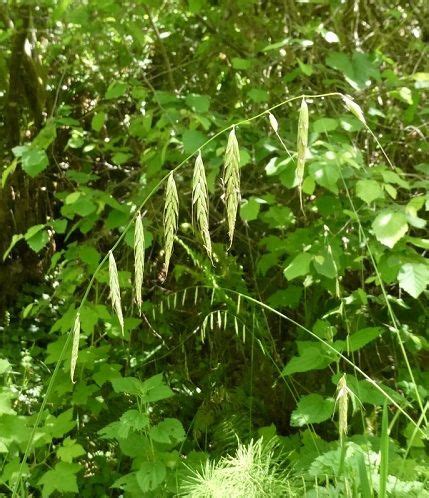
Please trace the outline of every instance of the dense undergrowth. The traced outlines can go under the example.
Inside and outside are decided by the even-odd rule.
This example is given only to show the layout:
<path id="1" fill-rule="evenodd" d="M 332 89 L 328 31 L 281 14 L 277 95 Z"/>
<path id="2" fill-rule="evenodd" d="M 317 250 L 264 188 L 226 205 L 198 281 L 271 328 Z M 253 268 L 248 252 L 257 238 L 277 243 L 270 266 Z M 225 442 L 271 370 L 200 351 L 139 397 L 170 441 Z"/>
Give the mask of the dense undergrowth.
<path id="1" fill-rule="evenodd" d="M 428 35 L 423 2 L 310 2 L 175 0 L 166 2 L 72 1 L 44 0 L 40 2 L 5 2 L 0 8 L 0 103 L 3 108 L 1 141 L 4 149 L 0 198 L 1 249 L 0 291 L 0 496 L 248 497 L 429 497 L 428 416 L 429 387 L 427 318 L 428 246 L 426 219 L 429 208 L 427 152 L 429 71 L 425 65 Z"/>

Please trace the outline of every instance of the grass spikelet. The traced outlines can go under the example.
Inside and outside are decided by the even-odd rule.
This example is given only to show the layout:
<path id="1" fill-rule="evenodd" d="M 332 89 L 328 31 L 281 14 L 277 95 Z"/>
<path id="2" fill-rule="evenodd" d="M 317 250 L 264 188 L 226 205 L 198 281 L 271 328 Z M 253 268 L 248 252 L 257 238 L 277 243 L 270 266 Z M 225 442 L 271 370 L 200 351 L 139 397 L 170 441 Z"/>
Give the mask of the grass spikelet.
<path id="1" fill-rule="evenodd" d="M 366 121 L 362 110 L 360 107 L 353 99 L 346 95 L 342 95 L 342 99 L 345 106 L 347 110 L 348 110 L 361 122 L 366 126 Z"/>
<path id="2" fill-rule="evenodd" d="M 339 433 L 341 441 L 347 434 L 348 428 L 348 399 L 349 393 L 346 380 L 346 376 L 345 374 L 338 380 L 337 392 L 337 396 L 339 419 Z"/>
<path id="3" fill-rule="evenodd" d="M 278 131 L 278 124 L 277 120 L 273 114 L 271 113 L 269 113 L 269 121 L 272 128 L 275 133 L 279 132 Z"/>
<path id="4" fill-rule="evenodd" d="M 239 148 L 235 133 L 235 129 L 233 128 L 229 135 L 226 151 L 223 177 L 223 181 L 225 192 L 225 200 L 227 213 L 228 227 L 228 233 L 231 247 L 233 239 L 235 227 L 237 211 L 240 200 L 240 178 L 239 163 L 240 159 Z"/>
<path id="5" fill-rule="evenodd" d="M 309 122 L 308 107 L 306 102 L 304 98 L 303 98 L 300 109 L 299 116 L 298 124 L 297 143 L 297 161 L 296 176 L 298 183 L 301 210 L 304 212 L 303 208 L 302 191 L 302 186 L 304 174 L 305 162 L 305 158 L 308 145 L 308 134 Z"/>
<path id="6" fill-rule="evenodd" d="M 198 228 L 201 234 L 206 251 L 210 259 L 212 259 L 212 248 L 209 227 L 209 212 L 208 193 L 206 177 L 204 165 L 202 159 L 200 151 L 195 162 L 192 185 L 192 205 L 195 210 L 195 216 Z"/>
<path id="7" fill-rule="evenodd" d="M 110 297 L 113 308 L 116 314 L 120 324 L 122 334 L 124 334 L 124 321 L 122 312 L 120 290 L 118 274 L 116 263 L 113 254 L 111 250 L 109 253 L 109 275 Z"/>
<path id="8" fill-rule="evenodd" d="M 164 212 L 164 249 L 165 253 L 164 268 L 165 277 L 168 273 L 168 270 L 173 248 L 175 234 L 177 233 L 178 221 L 179 203 L 177 190 L 173 174 L 173 172 L 171 172 L 168 178 L 166 189 L 166 194 Z"/>
<path id="9" fill-rule="evenodd" d="M 141 215 L 142 214 L 138 213 L 135 221 L 134 244 L 134 248 L 135 290 L 135 298 L 137 306 L 139 310 L 139 314 L 141 314 L 142 298 L 142 290 L 144 270 L 144 266 L 145 262 L 144 260 L 145 254 L 145 242 L 143 225 Z"/>
<path id="10" fill-rule="evenodd" d="M 78 356 L 79 349 L 80 331 L 81 326 L 80 325 L 80 315 L 81 314 L 77 313 L 74 324 L 72 333 L 73 335 L 72 349 L 71 358 L 70 372 L 71 380 L 74 384 L 74 375 L 76 367 Z"/>

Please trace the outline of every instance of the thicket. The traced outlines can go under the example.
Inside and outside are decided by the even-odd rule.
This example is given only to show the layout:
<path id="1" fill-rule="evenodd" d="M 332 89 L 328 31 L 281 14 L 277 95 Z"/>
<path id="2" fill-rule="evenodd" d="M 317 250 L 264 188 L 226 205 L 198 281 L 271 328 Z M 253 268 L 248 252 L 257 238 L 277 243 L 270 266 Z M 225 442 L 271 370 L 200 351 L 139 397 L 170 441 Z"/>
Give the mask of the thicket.
<path id="1" fill-rule="evenodd" d="M 24 497 L 78 496 L 171 497 L 429 497 L 428 418 L 429 397 L 427 291 L 429 280 L 427 214 L 429 210 L 427 20 L 425 2 L 354 1 L 324 0 L 309 2 L 255 0 L 217 1 L 21 0 L 0 4 L 0 85 L 2 164 L 0 196 L 0 342 L 0 496 Z"/>

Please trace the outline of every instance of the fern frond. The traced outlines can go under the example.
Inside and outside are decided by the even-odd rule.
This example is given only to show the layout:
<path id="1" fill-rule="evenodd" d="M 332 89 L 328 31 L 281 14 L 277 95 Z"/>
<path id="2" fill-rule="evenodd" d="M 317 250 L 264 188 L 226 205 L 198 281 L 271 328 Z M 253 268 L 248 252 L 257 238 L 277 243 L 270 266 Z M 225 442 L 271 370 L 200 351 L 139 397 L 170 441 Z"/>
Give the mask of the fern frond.
<path id="1" fill-rule="evenodd" d="M 80 325 L 80 314 L 77 312 L 72 332 L 73 336 L 72 348 L 71 359 L 70 372 L 71 380 L 74 384 L 74 375 L 76 367 L 78 356 L 79 349 L 80 331 L 81 326 Z"/>
<path id="2" fill-rule="evenodd" d="M 141 314 L 142 298 L 142 291 L 144 271 L 145 257 L 145 242 L 143 225 L 141 215 L 142 214 L 138 213 L 135 221 L 134 244 L 134 256 L 135 284 L 135 298 L 137 306 L 139 310 L 139 314 Z"/>
<path id="3" fill-rule="evenodd" d="M 179 203 L 177 190 L 173 174 L 173 172 L 171 172 L 168 178 L 166 189 L 165 205 L 164 210 L 164 248 L 165 254 L 164 267 L 165 277 L 168 273 L 168 270 L 173 248 L 175 234 L 177 233 L 178 221 Z"/>
<path id="4" fill-rule="evenodd" d="M 212 247 L 209 229 L 209 210 L 208 191 L 205 170 L 202 158 L 200 152 L 199 152 L 195 162 L 192 184 L 192 205 L 195 212 L 195 217 L 199 231 L 200 231 L 204 246 L 210 259 L 212 259 Z"/>
<path id="5" fill-rule="evenodd" d="M 113 308 L 116 314 L 121 327 L 122 334 L 124 334 L 124 321 L 122 312 L 120 290 L 118 274 L 116 263 L 113 254 L 111 250 L 109 253 L 109 275 L 110 297 Z"/>
<path id="6" fill-rule="evenodd" d="M 231 247 L 234 235 L 237 211 L 240 200 L 240 172 L 239 167 L 240 157 L 239 148 L 234 127 L 229 135 L 226 151 L 223 177 L 223 181 L 225 192 L 225 198 L 228 226 L 228 233 Z"/>
<path id="7" fill-rule="evenodd" d="M 298 124 L 297 143 L 297 161 L 296 176 L 298 183 L 301 210 L 303 211 L 302 190 L 302 186 L 304 174 L 305 164 L 305 158 L 307 150 L 308 144 L 308 136 L 309 120 L 308 107 L 306 102 L 304 98 L 303 98 L 300 109 Z"/>

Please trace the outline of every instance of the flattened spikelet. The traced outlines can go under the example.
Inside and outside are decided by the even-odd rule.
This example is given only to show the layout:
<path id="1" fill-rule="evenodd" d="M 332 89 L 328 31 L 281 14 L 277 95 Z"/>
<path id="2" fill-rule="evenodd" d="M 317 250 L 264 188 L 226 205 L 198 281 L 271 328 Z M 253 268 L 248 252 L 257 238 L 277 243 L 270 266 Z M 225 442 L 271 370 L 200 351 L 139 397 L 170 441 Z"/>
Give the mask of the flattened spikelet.
<path id="1" fill-rule="evenodd" d="M 116 263 L 113 254 L 111 250 L 109 253 L 109 275 L 110 297 L 113 308 L 116 314 L 120 324 L 121 328 L 122 334 L 124 333 L 124 321 L 122 312 L 120 290 L 119 281 Z"/>
<path id="2" fill-rule="evenodd" d="M 209 227 L 209 207 L 207 183 L 204 165 L 202 159 L 200 151 L 195 162 L 192 185 L 192 203 L 198 228 L 201 234 L 205 248 L 210 259 L 212 258 L 212 248 Z"/>
<path id="3" fill-rule="evenodd" d="M 269 113 L 269 121 L 272 128 L 275 133 L 279 132 L 278 131 L 278 124 L 277 120 L 273 114 L 271 113 Z"/>
<path id="4" fill-rule="evenodd" d="M 225 200 L 227 213 L 228 227 L 228 233 L 231 247 L 233 239 L 235 227 L 237 211 L 240 200 L 240 176 L 239 165 L 240 159 L 239 148 L 235 133 L 235 129 L 233 128 L 229 135 L 226 151 L 223 177 L 223 181 L 225 192 Z"/>
<path id="5" fill-rule="evenodd" d="M 135 221 L 134 244 L 134 248 L 135 290 L 135 299 L 139 310 L 139 314 L 141 314 L 142 298 L 142 289 L 144 272 L 145 244 L 144 232 L 141 215 L 142 214 L 138 213 Z"/>
<path id="6" fill-rule="evenodd" d="M 176 185 L 174 179 L 173 172 L 171 172 L 168 178 L 166 189 L 166 194 L 164 212 L 164 249 L 165 253 L 164 268 L 165 277 L 168 273 L 168 270 L 173 248 L 175 234 L 177 233 L 178 221 L 179 203 Z"/>
<path id="7" fill-rule="evenodd" d="M 79 349 L 80 331 L 80 315 L 81 314 L 77 313 L 74 324 L 72 333 L 73 335 L 72 349 L 71 358 L 70 372 L 71 380 L 74 384 L 74 375 L 76 367 L 78 356 Z"/>
<path id="8" fill-rule="evenodd" d="M 338 382 L 337 389 L 337 396 L 339 419 L 339 431 L 340 439 L 343 439 L 347 435 L 348 425 L 348 396 L 349 394 L 346 379 L 345 373 Z"/>
<path id="9" fill-rule="evenodd" d="M 298 182 L 298 186 L 299 192 L 301 209 L 303 210 L 302 191 L 302 184 L 304 175 L 305 163 L 305 158 L 308 145 L 308 134 L 309 122 L 308 107 L 306 102 L 304 98 L 303 98 L 300 109 L 298 124 L 297 143 L 297 162 L 296 177 Z"/>
<path id="10" fill-rule="evenodd" d="M 360 121 L 365 125 L 366 125 L 366 121 L 362 110 L 360 107 L 353 99 L 346 95 L 342 95 L 342 99 L 345 106 L 347 110 L 348 110 Z"/>

